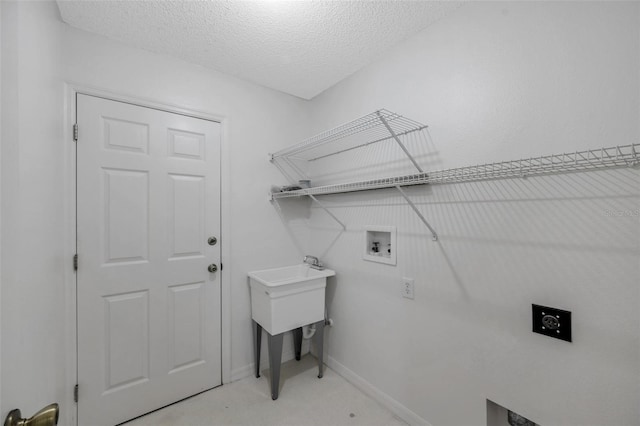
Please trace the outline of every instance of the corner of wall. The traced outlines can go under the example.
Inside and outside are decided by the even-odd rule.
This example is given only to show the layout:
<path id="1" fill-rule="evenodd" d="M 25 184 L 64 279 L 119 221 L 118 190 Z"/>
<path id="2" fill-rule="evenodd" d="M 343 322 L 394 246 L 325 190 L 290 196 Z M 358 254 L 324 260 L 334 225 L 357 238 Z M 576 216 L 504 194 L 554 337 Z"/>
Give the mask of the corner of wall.
<path id="1" fill-rule="evenodd" d="M 2 326 L 2 250 L 0 244 L 0 384 L 2 381 L 2 332 L 1 334 Z M 1 175 L 2 151 L 2 106 L 0 101 L 0 242 L 2 239 L 2 179 Z M 0 99 L 3 99 L 2 94 L 2 49 L 2 33 L 1 29 L 4 27 L 2 17 L 2 11 L 4 3 L 0 3 Z M 2 405 L 2 389 L 0 385 L 0 416 L 4 414 L 4 409 Z"/>

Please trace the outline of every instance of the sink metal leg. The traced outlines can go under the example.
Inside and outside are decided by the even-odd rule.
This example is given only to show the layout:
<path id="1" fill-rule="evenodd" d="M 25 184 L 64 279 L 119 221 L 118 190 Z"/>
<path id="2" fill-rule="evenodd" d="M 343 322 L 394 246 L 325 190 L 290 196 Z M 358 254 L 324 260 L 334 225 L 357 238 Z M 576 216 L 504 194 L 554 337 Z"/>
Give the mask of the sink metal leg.
<path id="1" fill-rule="evenodd" d="M 323 320 L 316 323 L 315 324 L 316 331 L 314 337 L 314 341 L 317 353 L 318 365 L 318 372 L 319 370 L 318 378 L 323 378 L 323 347 L 324 329 L 325 321 Z"/>
<path id="2" fill-rule="evenodd" d="M 301 358 L 301 349 L 303 337 L 303 331 L 302 327 L 293 330 L 294 343 L 295 353 L 295 359 L 299 361 Z"/>
<path id="3" fill-rule="evenodd" d="M 271 380 L 271 392 L 272 400 L 276 400 L 278 398 L 279 390 L 279 386 L 280 372 L 282 353 L 283 338 L 284 332 L 273 336 L 267 333 L 268 338 L 269 356 L 269 361 Z"/>
<path id="4" fill-rule="evenodd" d="M 261 350 L 262 330 L 262 326 L 256 322 L 257 321 L 252 320 L 254 340 L 254 354 L 255 374 L 256 378 L 260 378 L 260 354 Z"/>

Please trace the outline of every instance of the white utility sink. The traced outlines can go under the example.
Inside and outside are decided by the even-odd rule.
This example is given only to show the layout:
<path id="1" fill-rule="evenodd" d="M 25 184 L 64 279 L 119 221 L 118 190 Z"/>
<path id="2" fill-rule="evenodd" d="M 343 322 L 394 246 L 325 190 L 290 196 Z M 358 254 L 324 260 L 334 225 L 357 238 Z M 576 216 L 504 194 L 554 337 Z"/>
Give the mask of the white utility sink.
<path id="1" fill-rule="evenodd" d="M 271 336 L 275 335 L 310 324 L 315 323 L 324 319 L 326 277 L 335 276 L 335 271 L 329 269 L 317 270 L 305 264 L 291 266 L 249 272 L 251 296 L 252 319 L 262 326 Z"/>

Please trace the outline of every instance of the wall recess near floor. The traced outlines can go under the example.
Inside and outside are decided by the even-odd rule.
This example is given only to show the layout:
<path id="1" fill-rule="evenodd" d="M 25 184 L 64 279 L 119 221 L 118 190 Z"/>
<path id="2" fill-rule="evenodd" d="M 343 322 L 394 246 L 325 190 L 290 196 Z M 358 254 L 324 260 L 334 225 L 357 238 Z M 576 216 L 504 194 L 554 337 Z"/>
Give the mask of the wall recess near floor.
<path id="1" fill-rule="evenodd" d="M 504 407 L 492 401 L 487 399 L 486 403 L 487 409 L 487 426 L 541 426 L 536 423 L 515 412 Z"/>

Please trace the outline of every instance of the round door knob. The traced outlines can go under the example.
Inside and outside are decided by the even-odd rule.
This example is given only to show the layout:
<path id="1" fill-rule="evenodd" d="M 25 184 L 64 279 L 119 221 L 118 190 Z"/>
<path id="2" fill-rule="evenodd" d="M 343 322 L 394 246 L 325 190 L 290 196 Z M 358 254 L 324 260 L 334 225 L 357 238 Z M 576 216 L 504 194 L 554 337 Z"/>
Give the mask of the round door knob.
<path id="1" fill-rule="evenodd" d="M 217 271 L 218 269 L 218 268 L 216 264 L 210 264 L 208 267 L 208 271 L 212 273 Z"/>
<path id="2" fill-rule="evenodd" d="M 217 238 L 215 237 L 209 237 L 208 240 L 208 244 L 211 246 L 215 245 L 217 242 Z"/>

